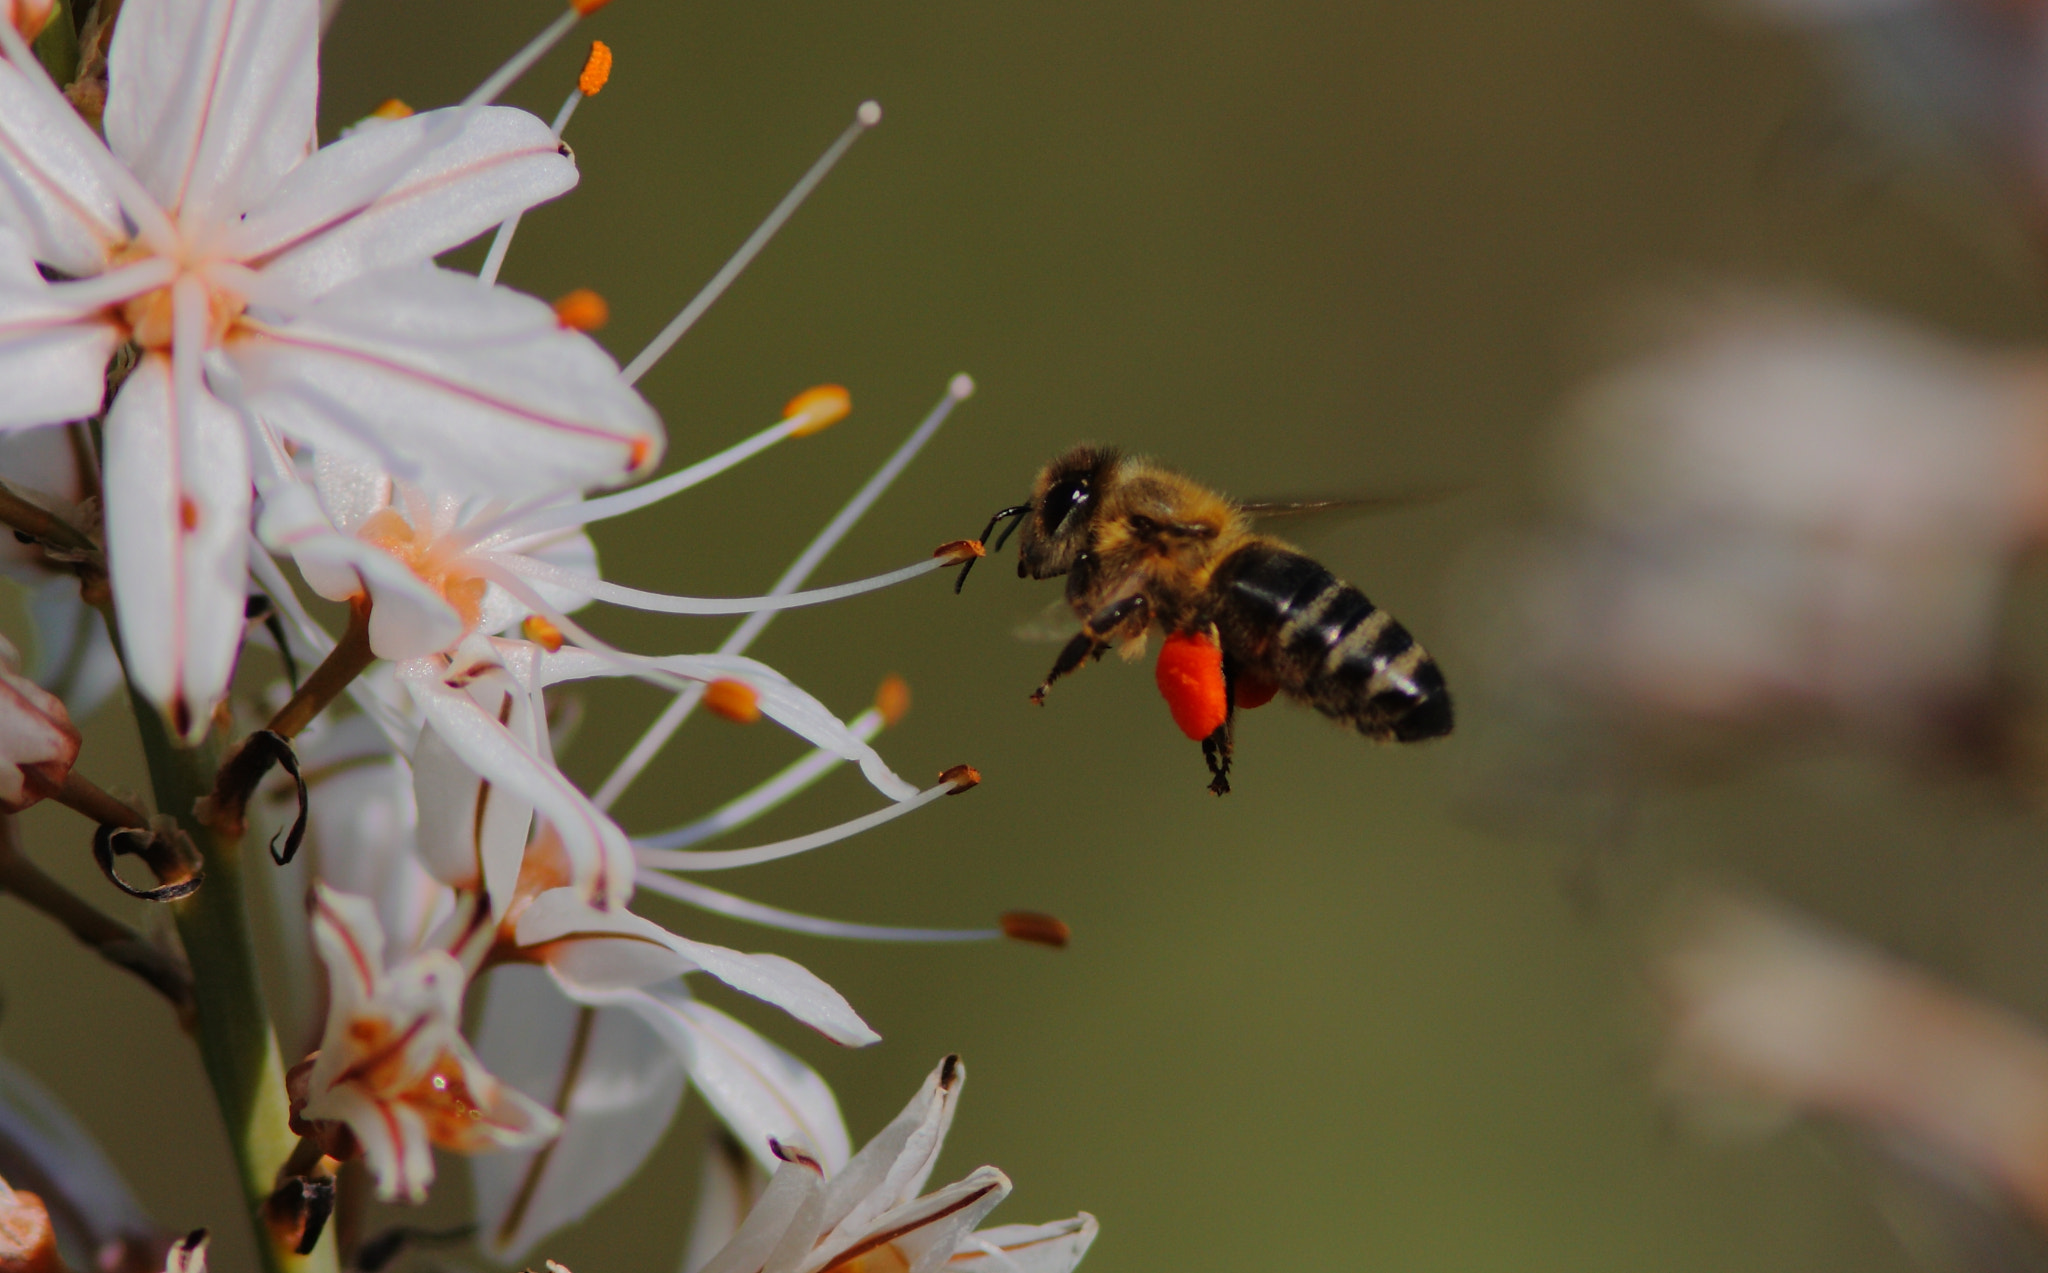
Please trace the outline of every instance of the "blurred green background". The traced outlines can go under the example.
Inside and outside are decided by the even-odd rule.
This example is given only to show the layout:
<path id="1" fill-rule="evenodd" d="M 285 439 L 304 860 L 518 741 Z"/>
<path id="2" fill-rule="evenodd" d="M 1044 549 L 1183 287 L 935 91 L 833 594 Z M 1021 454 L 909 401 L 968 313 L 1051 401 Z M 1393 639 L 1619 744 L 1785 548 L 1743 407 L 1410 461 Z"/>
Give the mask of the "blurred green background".
<path id="1" fill-rule="evenodd" d="M 893 566 L 978 529 L 1056 450 L 1083 437 L 1125 444 L 1241 495 L 1446 490 L 1449 497 L 1306 535 L 1305 545 L 1403 619 L 1462 682 L 1452 581 L 1469 546 L 1530 508 L 1547 420 L 1599 356 L 1619 303 L 1672 281 L 1798 279 L 1994 340 L 2038 335 L 2048 317 L 2024 236 L 1941 176 L 1822 142 L 1828 81 L 1798 43 L 1670 0 L 1460 3 L 697 5 L 621 0 L 584 28 L 616 49 L 614 81 L 570 125 L 582 186 L 526 219 L 503 278 L 545 297 L 588 285 L 611 300 L 610 348 L 627 358 L 719 264 L 868 96 L 887 116 L 732 292 L 641 386 L 665 417 L 679 464 L 771 423 L 790 394 L 824 380 L 852 388 L 854 416 L 658 510 L 597 531 L 608 575 L 627 584 L 710 595 L 760 592 L 962 369 L 981 389 L 819 575 L 828 582 Z M 1033 1222 L 1091 1209 L 1104 1225 L 1088 1268 L 1888 1269 L 1907 1265 L 1857 1174 L 1800 1138 L 1727 1149 L 1675 1134 L 1654 1097 L 1632 928 L 1678 860 L 1749 873 L 2031 1004 L 2048 1002 L 2024 938 L 2044 919 L 2018 814 L 1942 790 L 1899 812 L 1897 785 L 1853 765 L 1693 790 L 1653 807 L 1590 901 L 1570 887 L 1584 849 L 1472 823 L 1488 721 L 1469 704 L 1457 737 L 1417 750 L 1378 749 L 1284 704 L 1242 720 L 1235 793 L 1219 803 L 1140 665 L 1109 660 L 1060 686 L 1042 712 L 1024 702 L 1055 651 L 1011 636 L 1058 588 L 1016 580 L 1000 559 L 959 598 L 937 580 L 778 620 L 754 651 L 850 716 L 889 671 L 909 678 L 916 707 L 880 745 L 913 778 L 971 761 L 986 785 L 873 834 L 717 883 L 774 904 L 866 922 L 977 925 L 1010 908 L 1051 910 L 1074 925 L 1072 948 L 856 946 L 751 930 L 648 899 L 646 912 L 707 939 L 792 955 L 840 987 L 886 1041 L 849 1054 L 715 988 L 705 992 L 815 1063 L 836 1086 L 857 1143 L 886 1121 L 942 1052 L 964 1053 L 972 1078 L 940 1172 L 995 1162 L 1019 1185 L 997 1219 Z M 0 1044 L 73 1101 L 167 1224 L 226 1230 L 219 1268 L 245 1267 L 220 1136 L 192 1053 L 157 1004 L 13 904 L 0 906 Z M 324 53 L 323 139 L 392 95 L 423 108 L 456 99 L 554 12 L 538 0 L 348 0 Z M 546 1251 L 580 1273 L 674 1268 L 691 1203 L 703 1110 L 694 1104 L 641 1178 Z M 630 831 L 700 814 L 797 754 L 787 735 L 699 718 L 618 809 Z M 604 689 L 565 764 L 594 785 L 658 706 L 646 689 Z M 776 839 L 866 811 L 878 797 L 845 772 L 733 843 Z M 591 626 L 637 650 L 709 649 L 726 627 L 606 612 Z M 29 817 L 37 856 L 103 898 L 68 814 Z M 95 719 L 83 766 L 139 785 L 119 708 Z M 575 43 L 531 72 L 508 100 L 552 114 L 582 57 Z M 449 1162 L 435 1215 L 460 1216 L 461 1169 Z"/>

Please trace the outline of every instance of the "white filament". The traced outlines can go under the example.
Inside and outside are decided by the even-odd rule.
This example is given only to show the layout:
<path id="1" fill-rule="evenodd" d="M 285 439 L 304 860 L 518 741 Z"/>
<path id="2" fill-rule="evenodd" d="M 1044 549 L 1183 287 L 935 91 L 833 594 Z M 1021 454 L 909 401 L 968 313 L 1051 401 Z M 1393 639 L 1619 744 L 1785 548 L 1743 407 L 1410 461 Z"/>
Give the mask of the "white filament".
<path id="1" fill-rule="evenodd" d="M 633 384 L 667 353 L 740 274 L 863 133 L 880 120 L 880 109 L 872 102 L 863 103 L 856 118 L 792 188 L 699 293 L 677 315 L 620 373 L 627 384 Z"/>
<path id="2" fill-rule="evenodd" d="M 845 761 L 843 757 L 821 747 L 804 756 L 773 777 L 694 822 L 636 840 L 645 847 L 660 849 L 681 849 L 746 825 L 812 786 L 820 778 Z M 872 740 L 882 729 L 885 717 L 873 708 L 848 723 L 849 731 L 864 742 Z"/>
<path id="3" fill-rule="evenodd" d="M 836 515 L 770 589 L 770 597 L 795 591 L 932 437 L 958 403 L 973 394 L 973 380 L 963 373 L 950 380 L 946 393 L 914 431 Z M 703 696 L 701 686 L 677 695 L 608 777 L 592 799 L 600 809 L 609 809 L 679 728 Z M 744 619 L 718 648 L 720 654 L 740 654 L 773 618 L 773 612 L 763 610 Z"/>
<path id="4" fill-rule="evenodd" d="M 706 871 L 734 869 L 793 856 L 848 838 L 905 815 L 953 792 L 956 786 L 949 780 L 923 790 L 910 798 L 830 828 L 788 840 L 737 850 L 675 850 L 644 847 L 636 841 L 635 852 L 639 864 L 659 870 Z"/>
<path id="5" fill-rule="evenodd" d="M 839 585 L 798 592 L 736 598 L 704 598 L 664 594 L 613 584 L 596 577 L 565 570 L 534 558 L 494 552 L 489 560 L 518 575 L 596 600 L 651 612 L 703 616 L 764 613 L 821 604 L 883 589 L 959 563 L 947 557 L 931 557 L 907 567 Z"/>
<path id="6" fill-rule="evenodd" d="M 1000 940 L 1005 934 L 999 929 L 950 929 L 906 928 L 848 923 L 806 915 L 760 904 L 693 882 L 645 872 L 635 880 L 639 886 L 710 912 L 783 930 L 828 937 L 863 940 L 946 943 Z"/>

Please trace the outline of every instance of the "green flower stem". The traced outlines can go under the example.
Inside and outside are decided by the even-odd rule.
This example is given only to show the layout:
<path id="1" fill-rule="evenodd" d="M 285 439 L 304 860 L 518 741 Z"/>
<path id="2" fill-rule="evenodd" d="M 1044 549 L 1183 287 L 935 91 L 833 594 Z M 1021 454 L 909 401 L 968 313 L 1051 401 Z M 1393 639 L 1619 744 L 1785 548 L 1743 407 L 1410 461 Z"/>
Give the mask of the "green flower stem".
<path id="1" fill-rule="evenodd" d="M 325 1237 L 311 1256 L 300 1257 L 279 1245 L 263 1218 L 263 1208 L 299 1139 L 288 1126 L 288 1101 L 277 1041 L 263 1000 L 245 905 L 242 839 L 222 836 L 196 818 L 195 803 L 212 792 L 222 749 L 218 731 L 197 749 L 177 747 L 155 707 L 131 688 L 131 699 L 159 810 L 174 817 L 205 857 L 206 882 L 194 895 L 170 905 L 191 966 L 197 1043 L 233 1147 L 249 1218 L 266 1273 L 332 1273 L 336 1268 L 333 1240 Z"/>

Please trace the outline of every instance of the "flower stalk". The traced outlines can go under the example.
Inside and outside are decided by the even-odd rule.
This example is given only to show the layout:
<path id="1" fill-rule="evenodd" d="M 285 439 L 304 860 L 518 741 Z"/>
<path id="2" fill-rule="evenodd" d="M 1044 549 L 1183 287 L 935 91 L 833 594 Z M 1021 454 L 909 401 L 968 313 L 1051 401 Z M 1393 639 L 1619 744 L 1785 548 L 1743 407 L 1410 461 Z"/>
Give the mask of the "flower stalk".
<path id="1" fill-rule="evenodd" d="M 261 988 L 244 899 L 243 845 L 240 835 L 224 835 L 197 817 L 198 802 L 213 791 L 222 748 L 218 729 L 196 748 L 179 747 L 156 708 L 131 685 L 134 712 L 158 807 L 172 816 L 200 849 L 208 870 L 204 887 L 170 906 L 191 967 L 193 991 L 192 1029 L 233 1149 L 248 1216 L 265 1273 L 332 1273 L 336 1266 L 333 1242 L 322 1242 L 310 1256 L 300 1256 L 277 1241 L 265 1219 L 265 1207 L 299 1139 L 290 1129 L 284 1068 Z"/>

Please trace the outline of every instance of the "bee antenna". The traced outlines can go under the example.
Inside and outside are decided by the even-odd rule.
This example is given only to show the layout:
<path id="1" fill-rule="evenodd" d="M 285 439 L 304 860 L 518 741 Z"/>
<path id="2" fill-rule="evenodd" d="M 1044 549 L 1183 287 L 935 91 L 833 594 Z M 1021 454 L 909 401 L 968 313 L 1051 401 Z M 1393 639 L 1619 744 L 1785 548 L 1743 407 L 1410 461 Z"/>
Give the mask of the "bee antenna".
<path id="1" fill-rule="evenodd" d="M 1009 521 L 994 546 L 998 552 L 1020 523 L 1020 519 L 1031 511 L 1033 506 L 1027 503 L 1003 509 L 994 514 L 978 539 L 985 544 L 1000 522 Z M 955 591 L 957 596 L 963 588 L 965 580 L 978 557 L 968 559 L 956 580 Z"/>

